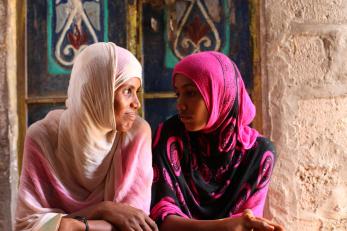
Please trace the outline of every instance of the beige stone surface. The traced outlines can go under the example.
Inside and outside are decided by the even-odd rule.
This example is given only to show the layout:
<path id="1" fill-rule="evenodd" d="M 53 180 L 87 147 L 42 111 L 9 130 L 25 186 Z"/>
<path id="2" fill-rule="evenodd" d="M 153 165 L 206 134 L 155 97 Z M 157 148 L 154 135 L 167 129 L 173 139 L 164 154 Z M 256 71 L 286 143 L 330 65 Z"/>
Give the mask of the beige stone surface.
<path id="1" fill-rule="evenodd" d="M 295 15 L 295 19 L 302 22 L 325 23 L 347 23 L 347 17 L 346 13 L 347 9 L 347 1 L 343 0 L 290 0 L 288 1 L 282 1 L 282 6 L 286 8 Z"/>
<path id="2" fill-rule="evenodd" d="M 15 1 L 0 1 L 0 189 L 0 230 L 12 230 L 18 182 L 17 155 L 17 141 L 18 133 L 17 110 L 16 72 L 16 16 L 16 10 Z"/>
<path id="3" fill-rule="evenodd" d="M 301 100 L 298 104 L 298 116 L 296 120 L 293 124 L 297 127 L 297 136 L 300 150 L 298 157 L 298 165 L 295 171 L 296 179 L 301 199 L 299 203 L 299 212 L 305 214 L 312 214 L 324 222 L 321 224 L 338 224 L 341 220 L 345 219 L 344 225 L 347 226 L 347 198 L 340 195 L 347 195 L 347 182 L 346 177 L 347 171 L 345 166 L 347 159 L 347 151 L 345 148 L 347 137 L 347 106 L 347 96 L 329 99 L 323 99 Z"/>
<path id="4" fill-rule="evenodd" d="M 299 230 L 303 231 L 322 230 L 347 230 L 347 166 L 347 58 L 346 54 L 347 30 L 347 1 L 339 0 L 295 0 L 281 1 L 272 0 L 264 2 L 262 40 L 262 62 L 264 110 L 264 125 L 266 132 L 275 143 L 278 153 L 278 160 L 274 171 L 265 214 L 272 219 L 284 225 L 287 230 Z"/>
<path id="5" fill-rule="evenodd" d="M 6 74 L 6 27 L 7 23 L 6 12 L 6 4 L 2 1 L 0 1 L 0 67 L 0 189 L 0 230 L 10 230 L 11 226 L 11 216 L 8 212 L 8 208 L 10 207 L 9 198 L 11 198 L 10 194 L 11 194 L 9 178 L 10 174 L 9 164 L 10 162 L 10 146 L 8 136 L 8 126 L 9 122 L 8 117 L 8 92 Z"/>

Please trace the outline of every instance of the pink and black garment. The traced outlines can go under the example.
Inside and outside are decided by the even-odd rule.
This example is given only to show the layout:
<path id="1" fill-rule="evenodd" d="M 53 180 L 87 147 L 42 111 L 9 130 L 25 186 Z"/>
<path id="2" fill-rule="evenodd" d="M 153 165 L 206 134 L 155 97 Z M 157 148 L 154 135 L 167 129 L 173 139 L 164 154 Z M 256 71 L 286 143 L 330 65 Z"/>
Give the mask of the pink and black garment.
<path id="1" fill-rule="evenodd" d="M 241 76 L 235 64 L 226 55 L 216 52 L 202 52 L 188 56 L 180 61 L 175 67 L 173 73 L 173 82 L 175 74 L 181 74 L 193 81 L 202 95 L 210 115 L 206 126 L 202 131 L 194 132 L 188 132 L 177 115 L 160 124 L 155 135 L 153 145 L 153 161 L 154 179 L 152 189 L 151 217 L 159 224 L 169 215 L 176 215 L 187 218 L 202 219 L 216 219 L 237 216 L 246 209 L 251 209 L 256 216 L 262 216 L 270 178 L 276 157 L 274 147 L 270 140 L 259 135 L 257 131 L 249 126 L 255 115 L 255 108 L 246 90 Z"/>

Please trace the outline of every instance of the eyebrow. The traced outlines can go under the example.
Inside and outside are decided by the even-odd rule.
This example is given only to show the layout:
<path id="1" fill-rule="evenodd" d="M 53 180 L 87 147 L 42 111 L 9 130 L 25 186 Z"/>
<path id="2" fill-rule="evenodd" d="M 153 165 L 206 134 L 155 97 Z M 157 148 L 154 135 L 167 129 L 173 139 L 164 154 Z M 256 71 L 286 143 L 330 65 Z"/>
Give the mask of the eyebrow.
<path id="1" fill-rule="evenodd" d="M 123 87 L 121 88 L 129 88 L 136 89 L 138 88 L 135 86 L 131 84 L 125 84 L 121 86 Z M 139 88 L 141 88 L 141 86 L 138 87 Z"/>
<path id="2" fill-rule="evenodd" d="M 192 87 L 196 88 L 196 86 L 192 83 L 189 83 L 185 84 L 179 87 L 182 88 Z M 177 89 L 176 85 L 175 87 L 174 85 L 174 89 Z"/>

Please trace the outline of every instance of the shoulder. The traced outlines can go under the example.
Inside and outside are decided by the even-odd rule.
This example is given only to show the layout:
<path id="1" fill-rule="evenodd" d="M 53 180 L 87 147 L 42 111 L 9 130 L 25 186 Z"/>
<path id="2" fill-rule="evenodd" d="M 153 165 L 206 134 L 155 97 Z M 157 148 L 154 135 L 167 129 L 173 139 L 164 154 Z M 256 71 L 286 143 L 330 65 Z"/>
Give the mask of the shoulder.
<path id="1" fill-rule="evenodd" d="M 41 140 L 47 138 L 45 139 L 51 140 L 55 137 L 57 136 L 59 128 L 60 118 L 63 111 L 64 110 L 53 110 L 48 113 L 44 118 L 30 125 L 26 132 L 26 136 L 27 138 L 31 138 L 33 140 Z"/>
<path id="2" fill-rule="evenodd" d="M 274 165 L 277 159 L 277 156 L 274 144 L 273 143 L 271 140 L 265 137 L 259 136 L 256 141 L 254 149 L 253 149 L 255 154 L 254 157 L 256 161 L 254 162 L 262 165 L 266 160 L 269 165 L 271 163 L 272 167 Z"/>
<path id="3" fill-rule="evenodd" d="M 275 147 L 272 141 L 269 139 L 265 137 L 259 136 L 256 141 L 255 145 L 258 150 L 263 153 L 269 151 L 273 153 L 275 156 L 276 152 Z"/>
<path id="4" fill-rule="evenodd" d="M 25 139 L 24 145 L 23 160 L 23 165 L 33 160 L 37 161 L 40 160 L 44 162 L 47 157 L 47 153 L 55 149 L 57 145 L 60 117 L 63 110 L 55 110 L 50 112 L 41 120 L 35 122 L 27 129 Z"/>
<path id="5" fill-rule="evenodd" d="M 181 136 L 185 130 L 184 126 L 180 120 L 179 121 L 178 115 L 174 115 L 174 116 L 159 124 L 154 133 L 153 142 L 153 148 L 157 146 L 160 142 L 161 143 L 163 144 L 162 140 L 166 141 L 169 137 L 174 136 Z"/>
<path id="6" fill-rule="evenodd" d="M 153 150 L 161 149 L 167 145 L 167 141 L 168 141 L 170 137 L 174 136 L 175 137 L 181 137 L 184 131 L 184 126 L 180 120 L 179 119 L 178 115 L 175 115 L 170 118 L 159 124 L 154 134 L 152 148 L 153 146 Z"/>
<path id="7" fill-rule="evenodd" d="M 254 161 L 250 161 L 253 163 L 257 165 L 259 165 L 256 163 L 262 162 L 264 158 L 268 158 L 269 157 L 274 161 L 277 159 L 275 147 L 271 140 L 265 137 L 259 136 L 251 149 L 247 150 L 248 155 L 248 158 L 252 159 Z"/>
<path id="8" fill-rule="evenodd" d="M 178 115 L 175 115 L 171 117 L 163 122 L 160 126 L 162 126 L 161 132 L 164 133 L 170 134 L 171 135 L 180 134 L 185 129 L 183 124 L 182 123 L 179 119 Z"/>
<path id="9" fill-rule="evenodd" d="M 131 133 L 135 135 L 136 136 L 147 136 L 151 137 L 151 128 L 147 121 L 142 118 L 143 117 L 137 116 L 132 127 L 129 131 Z"/>

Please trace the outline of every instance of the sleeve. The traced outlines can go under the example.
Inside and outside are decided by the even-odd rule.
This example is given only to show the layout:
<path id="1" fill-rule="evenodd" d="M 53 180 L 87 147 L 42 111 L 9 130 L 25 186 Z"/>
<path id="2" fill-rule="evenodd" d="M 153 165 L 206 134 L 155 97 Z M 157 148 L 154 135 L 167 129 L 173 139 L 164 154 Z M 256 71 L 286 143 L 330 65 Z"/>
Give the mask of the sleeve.
<path id="1" fill-rule="evenodd" d="M 47 187 L 47 182 L 44 177 L 47 176 L 45 165 L 47 162 L 42 156 L 40 149 L 32 139 L 26 137 L 24 148 L 24 152 L 22 169 L 22 173 L 20 179 L 16 211 L 15 230 L 50 230 L 54 231 L 59 229 L 59 225 L 62 217 L 65 215 L 64 212 L 58 209 L 51 209 L 44 192 Z"/>
<path id="2" fill-rule="evenodd" d="M 141 129 L 141 138 L 139 147 L 138 151 L 138 157 L 136 171 L 133 183 L 130 187 L 126 197 L 125 197 L 123 202 L 142 210 L 148 214 L 149 214 L 151 197 L 151 189 L 153 178 L 152 160 L 151 139 L 151 129 L 147 123 L 143 123 Z"/>
<path id="3" fill-rule="evenodd" d="M 263 138 L 264 142 L 260 142 L 261 150 L 262 155 L 257 156 L 258 161 L 256 161 L 257 165 L 255 169 L 254 176 L 255 182 L 254 189 L 250 197 L 247 198 L 247 199 L 240 208 L 237 213 L 232 216 L 239 216 L 246 209 L 251 209 L 254 215 L 257 216 L 262 217 L 265 203 L 272 173 L 275 163 L 276 158 L 275 151 L 273 144 L 268 140 Z"/>

